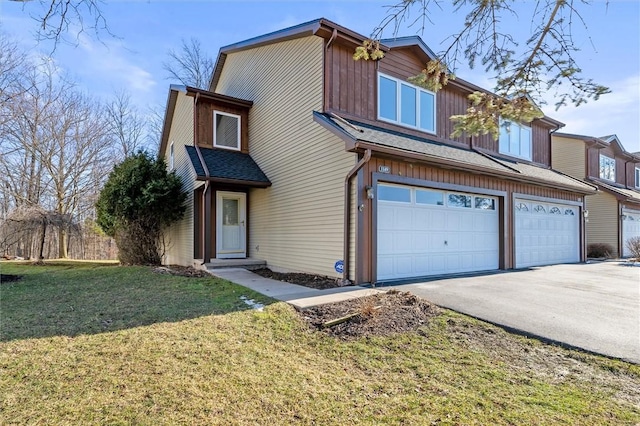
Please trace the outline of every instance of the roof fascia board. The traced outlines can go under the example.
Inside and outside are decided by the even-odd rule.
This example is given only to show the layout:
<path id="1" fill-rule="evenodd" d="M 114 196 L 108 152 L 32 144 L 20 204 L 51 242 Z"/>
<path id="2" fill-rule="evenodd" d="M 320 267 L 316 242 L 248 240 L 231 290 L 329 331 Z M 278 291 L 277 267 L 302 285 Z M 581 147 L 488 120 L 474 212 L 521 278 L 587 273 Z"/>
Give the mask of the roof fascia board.
<path id="1" fill-rule="evenodd" d="M 269 187 L 273 184 L 270 182 L 263 182 L 243 180 L 223 178 L 211 177 L 208 178 L 203 176 L 197 176 L 197 180 L 202 181 L 209 181 L 215 183 L 232 184 L 260 188 L 264 188 Z"/>
<path id="2" fill-rule="evenodd" d="M 194 96 L 197 94 L 199 95 L 200 99 L 204 99 L 232 104 L 236 106 L 247 108 L 253 107 L 253 101 L 246 100 L 226 95 L 216 93 L 201 89 L 195 88 L 196 87 L 186 86 L 186 94 L 189 96 Z"/>
<path id="3" fill-rule="evenodd" d="M 357 140 L 351 135 L 347 132 L 330 122 L 328 118 L 322 114 L 315 111 L 313 113 L 313 120 L 317 123 L 337 136 L 345 142 L 345 151 L 351 151 L 356 148 L 356 144 Z"/>
<path id="4" fill-rule="evenodd" d="M 160 145 L 158 154 L 158 158 L 164 158 L 164 154 L 166 150 L 167 145 L 172 122 L 175 110 L 177 99 L 179 93 L 186 93 L 186 89 L 185 86 L 171 85 L 169 90 L 163 123 L 163 126 L 160 141 Z"/>

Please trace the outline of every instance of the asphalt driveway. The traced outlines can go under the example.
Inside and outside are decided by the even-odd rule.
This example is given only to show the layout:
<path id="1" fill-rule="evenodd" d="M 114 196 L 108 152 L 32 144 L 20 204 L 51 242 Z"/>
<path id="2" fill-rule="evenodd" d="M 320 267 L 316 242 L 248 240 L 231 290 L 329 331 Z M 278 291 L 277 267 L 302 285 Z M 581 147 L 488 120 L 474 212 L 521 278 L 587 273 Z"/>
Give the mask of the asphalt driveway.
<path id="1" fill-rule="evenodd" d="M 529 334 L 606 355 L 640 363 L 640 268 L 625 265 L 621 262 L 600 262 L 588 264 L 554 265 L 526 270 L 471 277 L 440 279 L 421 283 L 397 285 L 398 290 L 409 291 L 438 305 Z"/>

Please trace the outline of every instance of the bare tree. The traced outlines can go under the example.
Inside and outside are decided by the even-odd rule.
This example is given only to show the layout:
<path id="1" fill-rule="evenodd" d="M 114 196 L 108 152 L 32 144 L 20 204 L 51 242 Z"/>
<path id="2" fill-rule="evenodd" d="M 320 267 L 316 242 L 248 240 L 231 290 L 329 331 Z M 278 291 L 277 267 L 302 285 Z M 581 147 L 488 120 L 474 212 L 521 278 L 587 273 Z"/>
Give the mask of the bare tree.
<path id="1" fill-rule="evenodd" d="M 100 104 L 81 93 L 68 80 L 64 78 L 50 61 L 31 65 L 21 81 L 21 89 L 13 101 L 0 104 L 2 115 L 11 118 L 2 124 L 0 135 L 0 181 L 4 194 L 4 217 L 10 216 L 12 211 L 35 208 L 79 221 L 86 210 L 92 210 L 100 184 L 111 164 L 107 154 L 110 150 L 109 128 Z M 58 256 L 67 257 L 68 226 L 61 224 L 58 228 Z M 25 247 L 29 246 L 27 240 L 36 238 L 29 227 L 22 235 Z"/>
<path id="2" fill-rule="evenodd" d="M 532 26 L 531 36 L 521 42 L 501 29 L 502 22 L 515 16 L 515 0 L 455 0 L 450 3 L 434 0 L 405 0 L 388 7 L 386 15 L 372 33 L 371 39 L 355 50 L 354 59 L 380 60 L 384 55 L 378 42 L 388 29 L 395 36 L 405 24 L 423 32 L 429 22 L 430 11 L 436 8 L 450 7 L 453 13 L 466 13 L 465 23 L 462 29 L 448 38 L 448 46 L 426 65 L 421 74 L 410 80 L 435 92 L 456 76 L 452 73 L 460 62 L 466 60 L 471 69 L 480 63 L 486 71 L 498 77 L 494 95 L 478 91 L 470 97 L 471 106 L 465 115 L 452 117 L 456 125 L 456 134 L 467 133 L 472 135 L 491 133 L 497 138 L 498 132 L 498 116 L 514 121 L 528 121 L 543 115 L 529 100 L 543 104 L 542 94 L 553 90 L 557 99 L 556 108 L 571 103 L 577 106 L 590 100 L 597 100 L 601 95 L 609 93 L 609 89 L 583 76 L 574 56 L 578 50 L 573 35 L 575 25 L 586 26 L 579 9 L 590 5 L 583 0 L 540 0 L 529 3 L 519 3 L 520 8 L 533 7 L 529 10 Z"/>
<path id="3" fill-rule="evenodd" d="M 103 14 L 104 3 L 100 0 L 40 0 L 32 2 L 28 0 L 10 0 L 23 3 L 23 9 L 30 12 L 31 17 L 39 24 L 36 34 L 38 41 L 45 40 L 53 40 L 54 48 L 62 41 L 77 44 L 79 36 L 83 33 L 88 33 L 92 36 L 99 39 L 102 32 L 112 35 L 108 28 L 107 21 Z M 68 38 L 71 33 L 75 40 Z"/>
<path id="4" fill-rule="evenodd" d="M 164 123 L 165 107 L 161 105 L 153 105 L 148 108 L 147 121 L 147 146 L 151 152 L 158 152 L 160 145 L 160 141 L 162 134 Z"/>
<path id="5" fill-rule="evenodd" d="M 199 40 L 192 38 L 188 41 L 182 39 L 181 47 L 178 52 L 172 49 L 168 51 L 169 60 L 163 63 L 163 68 L 169 73 L 169 78 L 177 80 L 184 85 L 204 89 L 208 89 L 215 65 L 215 61 L 203 51 Z"/>
<path id="6" fill-rule="evenodd" d="M 131 95 L 121 90 L 115 94 L 111 102 L 107 104 L 105 111 L 107 115 L 110 134 L 117 146 L 117 156 L 120 160 L 127 157 L 131 156 L 144 146 L 146 129 L 144 118 L 137 109 L 131 102 Z"/>

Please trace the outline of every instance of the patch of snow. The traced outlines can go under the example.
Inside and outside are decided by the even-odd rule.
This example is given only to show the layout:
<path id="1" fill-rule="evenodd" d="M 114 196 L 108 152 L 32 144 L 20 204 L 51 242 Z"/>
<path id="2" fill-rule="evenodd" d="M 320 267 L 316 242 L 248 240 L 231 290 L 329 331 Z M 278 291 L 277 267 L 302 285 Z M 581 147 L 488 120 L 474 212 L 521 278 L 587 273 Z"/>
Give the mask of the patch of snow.
<path id="1" fill-rule="evenodd" d="M 255 300 L 247 298 L 247 297 L 243 295 L 244 296 L 239 296 L 242 301 L 253 309 L 258 311 L 261 312 L 263 311 L 264 305 L 255 301 Z"/>

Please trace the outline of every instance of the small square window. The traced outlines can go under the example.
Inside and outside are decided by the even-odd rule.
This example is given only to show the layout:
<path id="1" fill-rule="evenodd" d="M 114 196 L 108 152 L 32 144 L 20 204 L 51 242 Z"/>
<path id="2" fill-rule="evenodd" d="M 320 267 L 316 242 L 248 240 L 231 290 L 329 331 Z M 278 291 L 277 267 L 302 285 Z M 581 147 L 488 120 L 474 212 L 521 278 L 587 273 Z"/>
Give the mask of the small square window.
<path id="1" fill-rule="evenodd" d="M 240 150 L 240 140 L 241 142 L 240 130 L 241 118 L 237 115 L 216 111 L 214 111 L 214 146 L 224 148 L 236 150 Z"/>

